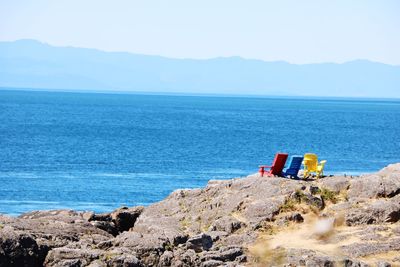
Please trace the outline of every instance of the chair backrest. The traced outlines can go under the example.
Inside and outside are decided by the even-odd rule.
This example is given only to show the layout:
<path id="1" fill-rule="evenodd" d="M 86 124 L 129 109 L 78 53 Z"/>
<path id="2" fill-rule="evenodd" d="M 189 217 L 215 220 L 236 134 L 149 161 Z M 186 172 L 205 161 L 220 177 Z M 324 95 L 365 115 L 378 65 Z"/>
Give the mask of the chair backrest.
<path id="1" fill-rule="evenodd" d="M 304 159 L 303 161 L 306 169 L 313 172 L 317 171 L 318 162 L 318 158 L 316 154 L 311 153 L 307 153 L 304 155 Z"/>
<path id="2" fill-rule="evenodd" d="M 289 165 L 287 169 L 286 170 L 286 174 L 295 175 L 297 175 L 299 170 L 300 170 L 302 162 L 304 157 L 299 155 L 294 155 L 292 156 L 291 156 Z"/>
<path id="3" fill-rule="evenodd" d="M 281 175 L 287 159 L 288 155 L 289 154 L 283 153 L 277 153 L 275 156 L 274 160 L 272 164 L 272 169 L 271 167 L 270 173 L 274 175 Z"/>

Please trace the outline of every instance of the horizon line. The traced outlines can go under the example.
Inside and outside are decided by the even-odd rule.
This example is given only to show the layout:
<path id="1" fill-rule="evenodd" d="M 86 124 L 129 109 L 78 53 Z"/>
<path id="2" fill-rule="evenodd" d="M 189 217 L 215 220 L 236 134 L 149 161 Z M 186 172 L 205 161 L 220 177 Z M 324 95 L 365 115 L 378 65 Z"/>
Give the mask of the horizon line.
<path id="1" fill-rule="evenodd" d="M 390 97 L 369 97 L 347 96 L 329 96 L 307 95 L 274 95 L 252 94 L 244 94 L 208 93 L 184 92 L 186 93 L 178 92 L 170 92 L 148 91 L 124 91 L 102 90 L 77 89 L 47 88 L 38 88 L 16 87 L 6 87 L 0 85 L 0 91 L 38 92 L 59 93 L 93 94 L 129 95 L 137 95 L 160 96 L 170 96 L 193 97 L 205 97 L 238 98 L 258 98 L 281 99 L 315 100 L 349 100 L 374 101 L 372 100 L 381 101 L 391 101 L 400 102 L 400 97 L 388 98 Z"/>

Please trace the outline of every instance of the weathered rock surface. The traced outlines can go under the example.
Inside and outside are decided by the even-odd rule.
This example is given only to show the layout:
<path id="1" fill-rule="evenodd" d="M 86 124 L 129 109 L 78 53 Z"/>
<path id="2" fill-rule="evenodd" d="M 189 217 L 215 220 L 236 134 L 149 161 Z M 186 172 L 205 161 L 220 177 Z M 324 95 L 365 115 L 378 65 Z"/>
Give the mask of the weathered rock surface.
<path id="1" fill-rule="evenodd" d="M 349 193 L 348 192 L 349 199 L 372 198 L 376 198 L 385 197 L 390 198 L 395 196 L 400 193 L 400 164 L 391 164 L 375 174 L 356 177 L 351 181 Z"/>
<path id="2" fill-rule="evenodd" d="M 377 173 L 358 177 L 335 176 L 309 181 L 252 176 L 224 181 L 210 181 L 206 188 L 189 190 L 177 190 L 164 200 L 147 207 L 123 207 L 110 213 L 78 212 L 67 210 L 29 212 L 18 217 L 0 216 L 0 266 L 183 266 L 272 266 L 276 265 L 297 266 L 373 266 L 394 266 L 400 263 L 400 235 L 400 164 L 392 164 Z M 278 239 L 286 241 L 281 244 Z"/>
<path id="3" fill-rule="evenodd" d="M 0 266 L 39 266 L 44 260 L 48 251 L 48 247 L 39 245 L 31 235 L 25 233 L 21 233 L 15 232 L 13 228 L 7 226 L 0 230 Z"/>

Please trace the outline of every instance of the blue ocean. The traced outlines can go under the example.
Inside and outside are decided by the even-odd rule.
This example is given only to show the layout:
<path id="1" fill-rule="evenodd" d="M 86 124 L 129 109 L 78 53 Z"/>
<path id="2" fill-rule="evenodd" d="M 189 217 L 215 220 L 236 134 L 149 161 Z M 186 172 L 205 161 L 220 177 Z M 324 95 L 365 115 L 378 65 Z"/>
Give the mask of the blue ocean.
<path id="1" fill-rule="evenodd" d="M 93 210 L 99 212 L 110 211 L 120 206 L 147 205 L 163 199 L 175 189 L 202 187 L 211 179 L 224 179 L 244 176 L 257 172 L 258 165 L 271 163 L 275 153 L 279 151 L 294 154 L 314 152 L 327 161 L 326 174 L 345 173 L 349 175 L 376 171 L 391 163 L 400 162 L 400 100 L 390 100 L 247 97 L 195 96 L 53 92 L 0 90 L 0 213 L 15 215 L 32 210 L 59 209 Z"/>

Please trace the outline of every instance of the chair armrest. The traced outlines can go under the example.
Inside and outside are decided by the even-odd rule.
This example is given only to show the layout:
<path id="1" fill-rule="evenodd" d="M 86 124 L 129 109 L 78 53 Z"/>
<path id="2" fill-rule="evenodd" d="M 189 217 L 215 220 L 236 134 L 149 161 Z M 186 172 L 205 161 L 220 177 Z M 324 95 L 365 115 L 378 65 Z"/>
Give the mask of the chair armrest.
<path id="1" fill-rule="evenodd" d="M 273 165 L 271 166 L 265 165 L 261 165 L 258 167 L 271 168 L 273 167 Z"/>
<path id="2" fill-rule="evenodd" d="M 328 161 L 327 160 L 324 160 L 320 161 L 320 164 L 324 164 Z"/>

